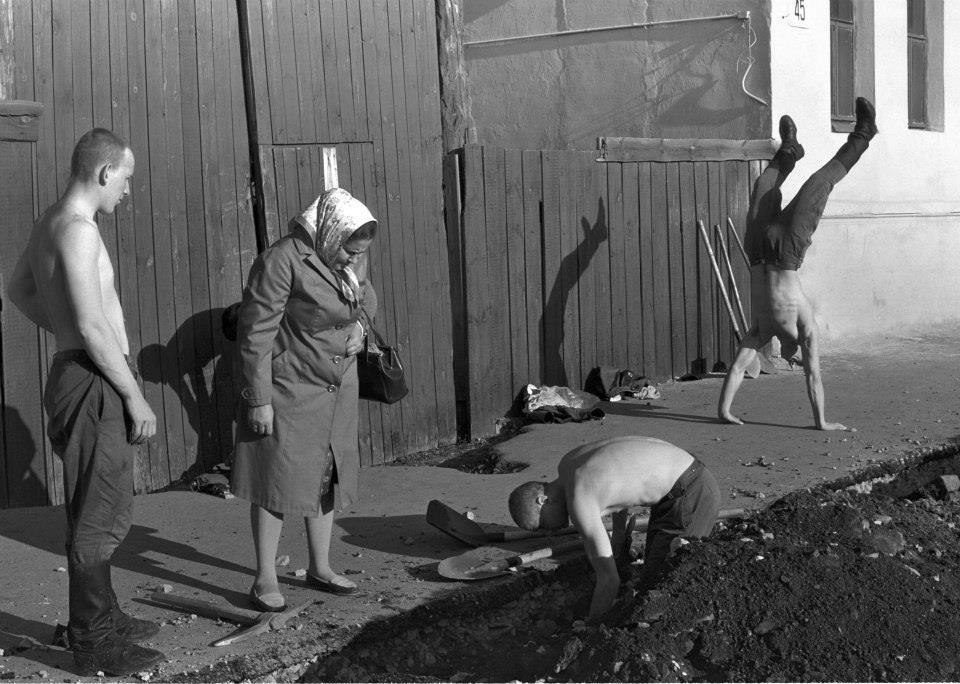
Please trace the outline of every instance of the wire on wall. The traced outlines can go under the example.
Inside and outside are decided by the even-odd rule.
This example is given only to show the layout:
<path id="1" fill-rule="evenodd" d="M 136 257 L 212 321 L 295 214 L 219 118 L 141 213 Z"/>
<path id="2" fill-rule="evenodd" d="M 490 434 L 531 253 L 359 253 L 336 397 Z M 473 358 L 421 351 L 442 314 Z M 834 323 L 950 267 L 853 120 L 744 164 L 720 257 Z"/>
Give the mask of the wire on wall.
<path id="1" fill-rule="evenodd" d="M 752 22 L 750 12 L 746 10 L 743 20 L 743 24 L 746 30 L 747 38 L 747 56 L 738 58 L 737 69 L 741 63 L 747 64 L 741 82 L 741 88 L 747 96 L 765 106 L 768 106 L 768 102 L 749 91 L 746 85 L 747 78 L 755 62 L 752 52 L 752 48 L 758 41 L 757 35 L 752 27 Z"/>

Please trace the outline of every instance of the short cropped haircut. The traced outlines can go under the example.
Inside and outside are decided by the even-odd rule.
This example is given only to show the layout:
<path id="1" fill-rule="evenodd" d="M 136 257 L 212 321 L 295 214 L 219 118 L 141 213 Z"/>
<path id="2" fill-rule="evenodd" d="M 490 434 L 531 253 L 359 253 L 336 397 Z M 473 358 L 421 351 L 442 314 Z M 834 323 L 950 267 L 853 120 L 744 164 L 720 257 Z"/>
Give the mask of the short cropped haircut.
<path id="1" fill-rule="evenodd" d="M 78 179 L 87 180 L 93 177 L 104 164 L 119 165 L 124 159 L 124 155 L 128 147 L 126 142 L 111 131 L 103 128 L 94 128 L 83 135 L 76 143 L 71 160 L 71 176 Z"/>
<path id="2" fill-rule="evenodd" d="M 508 503 L 511 516 L 516 524 L 523 529 L 530 530 L 535 530 L 540 527 L 541 519 L 542 498 L 545 493 L 545 486 L 544 482 L 530 481 L 519 486 L 511 492 Z"/>

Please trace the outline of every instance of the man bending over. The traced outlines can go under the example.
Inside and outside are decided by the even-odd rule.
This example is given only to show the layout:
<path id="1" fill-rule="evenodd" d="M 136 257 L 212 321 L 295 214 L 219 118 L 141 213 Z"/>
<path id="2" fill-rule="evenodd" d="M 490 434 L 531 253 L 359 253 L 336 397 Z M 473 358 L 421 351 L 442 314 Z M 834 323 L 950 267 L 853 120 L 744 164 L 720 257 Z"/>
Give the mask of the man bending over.
<path id="1" fill-rule="evenodd" d="M 780 339 L 783 358 L 793 360 L 799 348 L 806 377 L 807 390 L 817 428 L 823 430 L 846 430 L 844 425 L 826 421 L 819 358 L 819 332 L 812 307 L 801 287 L 798 271 L 831 191 L 859 159 L 877 132 L 874 107 L 866 98 L 856 99 L 856 126 L 847 141 L 828 162 L 807 180 L 787 207 L 782 209 L 780 187 L 804 152 L 796 137 L 796 126 L 789 116 L 782 116 L 779 126 L 782 145 L 756 182 L 751 196 L 745 239 L 746 248 L 750 261 L 753 307 L 751 327 L 744 338 L 724 382 L 718 408 L 719 418 L 729 423 L 742 424 L 742 420 L 730 411 L 733 399 L 742 382 L 744 373 L 761 349 L 775 336 Z"/>
<path id="2" fill-rule="evenodd" d="M 134 155 L 125 142 L 106 129 L 92 129 L 79 139 L 72 154 L 70 179 L 64 195 L 43 213 L 34 226 L 27 246 L 16 267 L 8 289 L 9 298 L 31 321 L 54 335 L 57 347 L 42 398 L 49 422 L 48 433 L 53 449 L 62 461 L 67 530 L 66 552 L 69 577 L 69 611 L 68 640 L 81 673 L 123 676 L 149 669 L 165 659 L 161 652 L 134 644 L 159 632 L 159 625 L 129 616 L 120 609 L 111 581 L 111 556 L 129 531 L 132 516 L 134 451 L 127 442 L 141 444 L 156 433 L 156 417 L 144 397 L 129 359 L 128 341 L 111 261 L 96 222 L 97 213 L 110 214 L 129 192 L 129 180 L 134 171 Z"/>
<path id="3" fill-rule="evenodd" d="M 616 563 L 627 559 L 631 543 L 627 508 L 634 506 L 650 506 L 651 510 L 645 545 L 644 582 L 657 581 L 667 569 L 665 561 L 680 537 L 703 537 L 709 535 L 719 510 L 720 492 L 714 477 L 698 459 L 672 444 L 656 439 L 638 436 L 606 439 L 583 445 L 565 454 L 558 465 L 558 477 L 550 482 L 528 482 L 516 488 L 509 496 L 509 510 L 517 525 L 526 530 L 540 529 L 553 530 L 565 527 L 571 520 L 582 536 L 588 558 L 596 574 L 596 583 L 589 612 L 590 619 L 597 619 L 609 610 L 615 601 L 621 583 Z M 602 520 L 605 514 L 613 514 L 612 542 Z"/>

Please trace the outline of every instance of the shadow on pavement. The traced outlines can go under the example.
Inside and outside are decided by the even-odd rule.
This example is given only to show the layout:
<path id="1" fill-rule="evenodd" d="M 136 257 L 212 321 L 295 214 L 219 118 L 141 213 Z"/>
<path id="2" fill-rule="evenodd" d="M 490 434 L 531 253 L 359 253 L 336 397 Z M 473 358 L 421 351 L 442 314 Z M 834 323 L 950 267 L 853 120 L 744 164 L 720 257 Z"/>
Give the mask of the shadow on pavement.
<path id="1" fill-rule="evenodd" d="M 72 672 L 74 667 L 72 654 L 64 649 L 48 646 L 52 641 L 54 633 L 54 625 L 25 619 L 4 611 L 0 611 L 0 647 L 6 656 L 16 655 L 50 668 Z M 32 641 L 37 642 L 41 645 L 26 645 Z"/>

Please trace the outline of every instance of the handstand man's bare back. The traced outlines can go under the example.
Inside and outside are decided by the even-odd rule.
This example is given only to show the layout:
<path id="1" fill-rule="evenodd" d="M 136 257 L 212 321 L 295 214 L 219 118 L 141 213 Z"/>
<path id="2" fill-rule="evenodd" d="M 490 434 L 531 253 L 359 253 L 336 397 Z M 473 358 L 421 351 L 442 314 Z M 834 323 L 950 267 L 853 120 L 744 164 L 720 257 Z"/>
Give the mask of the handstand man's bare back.
<path id="1" fill-rule="evenodd" d="M 744 338 L 724 382 L 718 408 L 719 418 L 729 423 L 742 424 L 742 420 L 731 412 L 733 399 L 742 382 L 745 369 L 753 362 L 760 349 L 776 337 L 781 341 L 783 358 L 792 359 L 801 351 L 809 398 L 817 428 L 823 430 L 846 430 L 844 425 L 826 421 L 819 357 L 819 332 L 810 302 L 801 288 L 798 271 L 831 191 L 860 157 L 877 131 L 873 105 L 864 98 L 856 98 L 857 123 L 854 130 L 832 159 L 807 180 L 787 207 L 782 209 L 780 187 L 804 152 L 796 137 L 796 127 L 790 116 L 782 116 L 779 127 L 782 143 L 780 149 L 757 180 L 751 197 L 745 240 L 751 266 L 751 290 L 754 302 L 751 327 Z"/>

